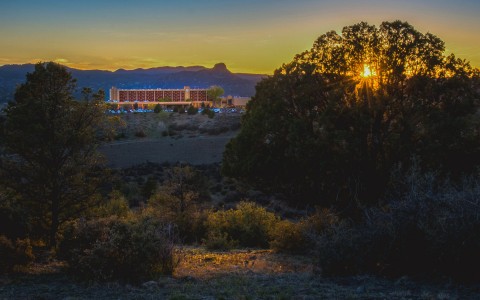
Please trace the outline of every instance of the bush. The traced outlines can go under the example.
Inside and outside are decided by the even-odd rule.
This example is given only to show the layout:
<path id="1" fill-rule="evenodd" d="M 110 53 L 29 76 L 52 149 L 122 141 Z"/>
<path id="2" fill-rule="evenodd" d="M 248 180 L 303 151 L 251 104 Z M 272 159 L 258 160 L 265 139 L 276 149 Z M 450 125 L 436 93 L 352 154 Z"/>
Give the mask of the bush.
<path id="1" fill-rule="evenodd" d="M 238 246 L 238 242 L 231 239 L 226 232 L 211 231 L 204 240 L 204 244 L 207 249 L 214 250 L 222 250 L 224 251 L 229 250 Z"/>
<path id="2" fill-rule="evenodd" d="M 137 283 L 154 278 L 162 274 L 172 274 L 177 262 L 174 257 L 174 249 L 172 228 L 167 224 L 161 224 L 148 218 L 142 218 L 125 220 L 112 217 L 88 221 L 77 221 L 70 224 L 64 231 L 64 237 L 59 246 L 59 257 L 66 259 L 73 274 L 85 280 L 102 281 L 118 280 L 122 282 L 128 282 Z"/>
<path id="3" fill-rule="evenodd" d="M 187 113 L 190 115 L 194 115 L 198 113 L 198 108 L 194 107 L 195 106 L 190 105 L 187 110 Z"/>
<path id="4" fill-rule="evenodd" d="M 11 272 L 15 266 L 26 265 L 32 262 L 35 258 L 32 252 L 32 248 L 29 239 L 22 239 L 24 240 L 16 239 L 15 243 L 3 235 L 0 235 L 0 274 Z"/>
<path id="5" fill-rule="evenodd" d="M 143 186 L 141 190 L 141 194 L 144 199 L 148 200 L 156 191 L 158 187 L 158 183 L 156 179 L 154 177 L 150 176 L 147 180 Z"/>
<path id="6" fill-rule="evenodd" d="M 202 111 L 202 115 L 207 115 L 209 119 L 210 118 L 214 118 L 215 114 L 213 110 L 212 110 L 207 107 L 208 108 L 206 108 Z"/>
<path id="7" fill-rule="evenodd" d="M 362 228 L 358 228 L 346 222 L 332 225 L 329 229 L 318 236 L 316 240 L 315 250 L 322 272 L 327 275 L 349 275 L 374 271 L 380 272 L 382 257 L 376 253 L 384 248 L 385 244 L 382 245 L 381 240 L 374 237 L 367 231 Z"/>
<path id="8" fill-rule="evenodd" d="M 281 252 L 294 253 L 304 253 L 308 251 L 308 239 L 306 235 L 305 224 L 303 221 L 296 223 L 284 220 L 277 223 L 274 229 L 271 234 L 271 239 L 270 246 L 273 250 Z"/>
<path id="9" fill-rule="evenodd" d="M 160 104 L 156 104 L 154 108 L 154 113 L 158 113 L 157 114 L 161 112 L 163 110 Z"/>
<path id="10" fill-rule="evenodd" d="M 135 136 L 138 137 L 143 138 L 147 136 L 144 130 L 142 129 L 137 129 L 135 132 Z"/>
<path id="11" fill-rule="evenodd" d="M 315 249 L 321 266 L 325 273 L 333 275 L 340 275 L 370 272 L 392 276 L 412 275 L 435 276 L 446 276 L 460 280 L 474 280 L 480 278 L 480 200 L 480 183 L 470 178 L 459 185 L 439 181 L 431 174 L 422 175 L 413 173 L 402 185 L 406 193 L 389 201 L 385 207 L 365 210 L 364 221 L 360 224 L 346 224 L 345 222 L 335 225 L 317 237 Z"/>
<path id="12" fill-rule="evenodd" d="M 117 216 L 118 217 L 128 217 L 131 212 L 128 201 L 122 193 L 116 190 L 114 190 L 109 196 L 109 198 L 107 202 L 100 205 L 95 214 L 96 216 L 101 217 Z"/>
<path id="13" fill-rule="evenodd" d="M 144 213 L 164 222 L 174 225 L 181 241 L 187 243 L 194 243 L 200 241 L 205 235 L 206 230 L 205 226 L 206 216 L 208 214 L 200 209 L 197 203 L 193 203 L 189 201 L 184 202 L 184 208 L 180 209 L 182 205 L 182 201 L 177 197 L 161 191 L 150 198 L 148 204 L 147 208 Z"/>
<path id="14" fill-rule="evenodd" d="M 0 235 L 4 235 L 8 238 L 13 240 L 17 238 L 25 238 L 30 230 L 30 228 L 26 212 L 13 198 L 5 192 L 0 192 Z"/>
<path id="15" fill-rule="evenodd" d="M 202 204 L 211 198 L 208 189 L 208 183 L 205 176 L 201 173 L 189 166 L 177 166 L 165 170 L 165 179 L 163 183 L 152 197 L 148 201 L 148 207 L 153 215 L 167 222 L 175 224 L 180 236 L 184 242 L 196 242 L 202 239 L 205 234 L 205 224 L 206 215 L 201 209 Z"/>
<path id="16" fill-rule="evenodd" d="M 305 219 L 295 222 L 284 220 L 277 223 L 271 234 L 271 240 L 270 247 L 274 250 L 281 252 L 294 253 L 307 253 L 314 252 L 315 247 L 314 246 L 320 235 L 324 234 L 340 223 L 339 217 L 333 212 L 327 209 L 317 209 L 314 214 Z"/>
<path id="17" fill-rule="evenodd" d="M 238 204 L 236 208 L 225 211 L 219 211 L 209 214 L 207 218 L 206 225 L 208 233 L 205 245 L 215 244 L 207 238 L 217 237 L 221 237 L 232 243 L 247 247 L 260 247 L 264 248 L 268 247 L 271 237 L 271 233 L 279 219 L 275 214 L 266 211 L 266 209 L 252 202 L 247 202 L 243 201 Z"/>

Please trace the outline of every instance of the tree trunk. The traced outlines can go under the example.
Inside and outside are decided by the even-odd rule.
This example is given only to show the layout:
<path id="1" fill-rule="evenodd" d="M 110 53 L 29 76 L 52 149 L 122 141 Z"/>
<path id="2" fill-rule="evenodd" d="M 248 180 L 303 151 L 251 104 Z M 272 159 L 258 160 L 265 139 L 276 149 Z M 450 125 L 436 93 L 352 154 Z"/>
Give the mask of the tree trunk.
<path id="1" fill-rule="evenodd" d="M 49 241 L 49 247 L 52 248 L 56 247 L 56 235 L 58 230 L 59 224 L 59 197 L 58 192 L 55 192 L 52 198 L 51 209 L 51 223 Z"/>

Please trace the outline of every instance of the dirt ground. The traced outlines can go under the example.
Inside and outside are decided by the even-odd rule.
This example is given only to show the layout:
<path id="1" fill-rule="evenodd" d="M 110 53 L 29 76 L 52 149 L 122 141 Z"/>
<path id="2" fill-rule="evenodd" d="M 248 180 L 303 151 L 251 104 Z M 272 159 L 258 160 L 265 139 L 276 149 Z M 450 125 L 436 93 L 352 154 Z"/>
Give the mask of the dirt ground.
<path id="1" fill-rule="evenodd" d="M 0 277 L 0 299 L 181 299 L 426 299 L 478 299 L 480 289 L 479 285 L 471 286 L 454 285 L 448 282 L 420 282 L 408 277 L 403 277 L 395 280 L 364 275 L 347 277 L 326 278 L 321 275 L 321 271 L 311 267 L 311 258 L 276 254 L 269 250 L 249 249 L 233 250 L 229 252 L 214 252 L 199 248 L 190 247 L 179 249 L 180 263 L 173 276 L 163 276 L 136 286 L 113 283 L 92 283 L 75 281 L 64 272 L 62 263 L 53 262 L 48 265 L 33 266 L 26 272 L 6 277 Z"/>
<path id="2" fill-rule="evenodd" d="M 212 119 L 200 114 L 192 115 L 173 113 L 164 113 L 158 114 L 147 113 L 143 114 L 131 114 L 120 116 L 126 122 L 126 128 L 122 129 L 123 137 L 104 145 L 99 150 L 106 155 L 109 166 L 115 168 L 124 168 L 148 162 L 158 163 L 171 162 L 169 163 L 182 162 L 196 165 L 220 162 L 225 146 L 231 138 L 235 137 L 240 127 L 241 114 L 237 113 L 228 114 L 226 113 L 218 114 Z"/>

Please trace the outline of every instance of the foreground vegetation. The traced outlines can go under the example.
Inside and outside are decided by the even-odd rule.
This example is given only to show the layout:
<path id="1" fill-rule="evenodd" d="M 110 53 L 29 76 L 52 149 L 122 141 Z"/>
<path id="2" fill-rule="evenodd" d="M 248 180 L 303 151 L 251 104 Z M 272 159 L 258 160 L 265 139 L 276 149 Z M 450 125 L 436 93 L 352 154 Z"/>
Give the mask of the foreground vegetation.
<path id="1" fill-rule="evenodd" d="M 475 299 L 480 291 L 480 287 L 456 285 L 446 282 L 424 282 L 405 277 L 393 280 L 365 275 L 350 277 L 323 277 L 313 273 L 305 266 L 308 258 L 288 255 L 284 256 L 263 250 L 247 250 L 224 252 L 212 252 L 201 249 L 186 248 L 181 251 L 182 260 L 172 277 L 159 277 L 154 280 L 138 285 L 127 285 L 116 283 L 84 284 L 74 280 L 61 271 L 61 267 L 52 262 L 49 268 L 31 267 L 29 273 L 17 274 L 1 279 L 0 294 L 1 299 L 19 299 L 34 298 L 57 299 L 221 299 L 391 299 Z M 248 265 L 244 264 L 249 259 Z"/>
<path id="2" fill-rule="evenodd" d="M 423 35 L 408 24 L 397 21 L 383 23 L 379 29 L 364 23 L 344 28 L 342 36 L 332 32 L 319 38 L 312 49 L 298 56 L 259 84 L 256 96 L 242 122 L 241 132 L 227 147 L 222 165 L 203 166 L 146 164 L 123 170 L 107 170 L 96 150 L 101 142 L 115 137 L 115 128 L 125 128 L 116 120 L 109 120 L 99 99 L 101 92 L 94 94 L 87 89 L 79 103 L 71 97 L 75 82 L 65 68 L 54 63 L 38 64 L 24 85 L 20 86 L 1 123 L 0 198 L 0 269 L 4 283 L 0 290 L 1 297 L 29 297 L 33 293 L 47 297 L 92 297 L 199 298 L 206 297 L 229 298 L 311 297 L 344 298 L 475 298 L 480 274 L 480 195 L 478 109 L 479 102 L 478 71 L 452 56 L 443 56 L 443 42 L 431 34 Z M 62 287 L 37 287 L 53 280 L 62 283 Z M 469 284 L 470 288 L 459 286 L 438 287 L 444 283 Z M 181 132 L 187 127 L 176 125 L 167 129 Z M 358 67 L 364 70 L 362 78 L 358 77 Z"/>

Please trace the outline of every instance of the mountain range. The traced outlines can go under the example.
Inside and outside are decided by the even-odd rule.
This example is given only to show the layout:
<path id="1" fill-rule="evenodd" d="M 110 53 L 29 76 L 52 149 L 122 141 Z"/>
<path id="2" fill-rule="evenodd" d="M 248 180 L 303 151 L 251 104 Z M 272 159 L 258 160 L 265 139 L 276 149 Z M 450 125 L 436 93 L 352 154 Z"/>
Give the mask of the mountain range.
<path id="1" fill-rule="evenodd" d="M 224 95 L 241 96 L 249 97 L 254 95 L 255 91 L 255 85 L 263 78 L 268 75 L 260 74 L 234 73 L 229 71 L 224 63 L 218 63 L 212 68 L 207 68 L 202 66 L 176 67 L 160 67 L 145 69 L 140 69 L 128 70 L 120 69 L 115 71 L 93 70 L 82 70 L 71 68 L 67 68 L 77 80 L 77 85 L 78 89 L 76 93 L 78 97 L 83 87 L 88 87 L 94 90 L 103 89 L 106 93 L 107 100 L 109 96 L 109 89 L 114 86 L 120 89 L 139 88 L 163 88 L 180 89 L 187 85 L 193 88 L 207 88 L 214 85 L 221 86 L 225 91 Z M 21 65 L 5 65 L 0 67 L 0 103 L 12 100 L 17 85 L 25 82 L 26 74 L 34 71 L 34 64 L 25 64 Z"/>

